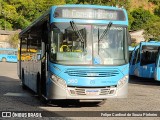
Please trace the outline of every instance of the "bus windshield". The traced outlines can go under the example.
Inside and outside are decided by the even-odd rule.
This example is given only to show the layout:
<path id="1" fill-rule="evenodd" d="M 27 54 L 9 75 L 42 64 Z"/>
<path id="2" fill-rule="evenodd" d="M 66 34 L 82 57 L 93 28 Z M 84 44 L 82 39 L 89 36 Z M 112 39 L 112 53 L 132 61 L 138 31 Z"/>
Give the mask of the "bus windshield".
<path id="1" fill-rule="evenodd" d="M 125 54 L 125 49 L 128 49 L 126 44 L 128 44 L 126 35 L 126 27 L 112 25 L 104 36 L 99 41 L 99 37 L 103 34 L 108 25 L 84 25 L 76 23 L 74 26 L 77 29 L 73 29 L 73 28 L 70 23 L 54 23 L 54 27 L 52 33 L 50 56 L 51 61 L 54 62 L 61 64 L 72 65 L 78 64 L 91 65 L 118 65 L 125 64 L 128 56 L 126 55 Z"/>

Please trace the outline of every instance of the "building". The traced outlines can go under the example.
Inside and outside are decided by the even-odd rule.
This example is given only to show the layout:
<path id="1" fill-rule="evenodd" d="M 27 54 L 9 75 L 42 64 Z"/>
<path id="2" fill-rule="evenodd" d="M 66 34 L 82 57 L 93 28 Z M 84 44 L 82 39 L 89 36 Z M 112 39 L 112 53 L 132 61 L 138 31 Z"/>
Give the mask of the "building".
<path id="1" fill-rule="evenodd" d="M 10 31 L 4 30 L 0 30 L 0 48 L 10 48 L 11 47 L 9 43 L 10 35 L 14 34 L 14 33 L 18 31 Z"/>

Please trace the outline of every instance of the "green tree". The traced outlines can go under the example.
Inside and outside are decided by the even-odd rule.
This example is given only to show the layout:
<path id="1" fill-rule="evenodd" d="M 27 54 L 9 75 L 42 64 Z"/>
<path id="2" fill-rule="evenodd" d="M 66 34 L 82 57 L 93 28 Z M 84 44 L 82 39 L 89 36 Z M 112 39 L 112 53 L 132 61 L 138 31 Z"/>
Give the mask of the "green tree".
<path id="1" fill-rule="evenodd" d="M 66 2 L 66 4 L 75 4 L 79 1 L 77 0 L 65 0 Z"/>
<path id="2" fill-rule="evenodd" d="M 44 2 L 44 6 L 45 10 L 46 10 L 52 6 L 55 5 L 62 5 L 66 3 L 66 1 L 64 0 L 43 0 Z"/>
<path id="3" fill-rule="evenodd" d="M 134 20 L 134 19 L 129 11 L 128 14 L 129 26 L 128 28 L 131 29 L 131 26 Z"/>
<path id="4" fill-rule="evenodd" d="M 22 29 L 29 25 L 32 22 L 46 11 L 50 6 L 54 5 L 71 4 L 94 4 L 103 5 L 118 6 L 122 6 L 128 10 L 129 24 L 129 28 L 136 30 L 141 29 L 143 29 L 148 23 L 149 22 L 153 15 L 150 14 L 149 11 L 143 10 L 142 8 L 136 9 L 134 9 L 131 13 L 129 12 L 131 4 L 129 4 L 131 0 L 0 0 L 0 29 L 5 29 L 5 27 L 10 30 L 11 29 Z M 155 10 L 155 14 L 159 16 L 160 16 L 160 0 L 146 0 L 148 3 L 148 1 L 152 2 L 157 5 L 157 8 Z"/>
<path id="5" fill-rule="evenodd" d="M 149 0 L 149 2 L 151 2 L 157 5 L 159 5 L 160 4 L 160 0 Z"/>
<path id="6" fill-rule="evenodd" d="M 131 14 L 134 19 L 134 20 L 131 25 L 131 29 L 136 30 L 144 29 L 147 22 L 151 20 L 153 16 L 152 15 L 148 10 L 144 10 L 143 8 L 139 8 L 131 12 Z"/>
<path id="7" fill-rule="evenodd" d="M 3 30 L 5 25 L 7 29 L 13 28 L 14 29 L 22 29 L 29 25 L 32 22 L 46 11 L 50 6 L 54 5 L 58 5 L 65 4 L 65 0 L 31 0 L 0 0 L 0 20 L 1 18 L 0 25 L 0 26 Z M 6 25 L 3 24 L 6 23 Z M 74 1 L 76 0 L 71 0 Z M 2 22 L 5 21 L 7 22 Z"/>
<path id="8" fill-rule="evenodd" d="M 110 0 L 78 0 L 78 3 L 85 4 L 96 4 L 103 5 L 107 3 L 108 2 L 110 2 Z"/>
<path id="9" fill-rule="evenodd" d="M 126 8 L 129 4 L 129 0 L 78 0 L 78 3 L 85 4 L 93 4 L 104 5 L 117 6 L 115 5 L 120 6 L 124 6 Z"/>
<path id="10" fill-rule="evenodd" d="M 0 29 L 6 30 L 4 29 L 11 30 L 12 30 L 12 24 L 11 24 L 7 21 L 4 19 L 0 19 Z"/>
<path id="11" fill-rule="evenodd" d="M 160 6 L 158 6 L 155 10 L 154 12 L 156 16 L 157 14 L 160 18 Z"/>
<path id="12" fill-rule="evenodd" d="M 2 10 L 1 13 L 1 19 L 4 19 L 3 20 L 2 22 L 2 20 L 1 21 L 1 25 L 4 30 L 5 27 L 3 26 L 6 26 L 6 29 L 10 30 L 11 28 L 16 29 L 24 28 L 27 24 L 28 25 L 29 22 L 26 20 L 22 20 L 22 18 L 23 18 L 21 14 L 17 12 L 17 9 L 18 3 L 16 3 L 15 0 L 3 0 L 5 1 L 1 3 Z M 21 1 L 19 0 L 17 0 L 17 2 Z M 19 20 L 21 19 L 22 21 Z M 4 23 L 3 21 L 5 21 Z"/>
<path id="13" fill-rule="evenodd" d="M 154 16 L 151 21 L 149 21 L 146 25 L 145 29 L 143 30 L 145 30 L 144 34 L 146 39 L 153 38 L 158 39 L 160 42 L 160 33 L 159 35 L 160 27 L 160 18 L 156 16 Z"/>

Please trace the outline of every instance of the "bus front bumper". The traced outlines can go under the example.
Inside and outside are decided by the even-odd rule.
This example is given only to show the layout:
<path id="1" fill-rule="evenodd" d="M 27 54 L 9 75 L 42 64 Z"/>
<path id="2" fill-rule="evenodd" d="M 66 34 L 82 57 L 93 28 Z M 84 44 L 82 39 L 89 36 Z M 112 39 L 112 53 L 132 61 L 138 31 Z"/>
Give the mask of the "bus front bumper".
<path id="1" fill-rule="evenodd" d="M 52 81 L 47 88 L 48 88 L 47 93 L 47 98 L 52 100 L 53 99 L 71 99 L 88 100 L 92 100 L 96 99 L 95 100 L 99 99 L 99 100 L 111 98 L 126 98 L 128 93 L 128 83 L 125 83 L 121 88 L 117 89 L 116 85 L 115 87 L 92 88 L 75 87 L 68 87 L 64 88 L 61 86 L 60 86 L 53 81 Z"/>

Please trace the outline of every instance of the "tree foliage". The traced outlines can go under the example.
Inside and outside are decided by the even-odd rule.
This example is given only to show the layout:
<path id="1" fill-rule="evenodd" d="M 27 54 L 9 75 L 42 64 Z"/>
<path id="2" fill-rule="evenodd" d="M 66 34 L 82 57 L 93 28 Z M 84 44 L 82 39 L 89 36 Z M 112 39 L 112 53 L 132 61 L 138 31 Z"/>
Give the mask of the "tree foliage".
<path id="1" fill-rule="evenodd" d="M 160 18 L 160 6 L 156 8 L 154 12 L 156 14 L 154 15 L 158 15 Z"/>
<path id="2" fill-rule="evenodd" d="M 134 21 L 134 19 L 130 12 L 128 12 L 129 25 L 129 29 L 131 29 L 131 26 Z"/>
<path id="3" fill-rule="evenodd" d="M 154 16 L 151 21 L 150 21 L 146 24 L 145 29 L 144 27 L 145 33 L 144 34 L 146 39 L 153 38 L 160 40 L 160 18 L 156 16 Z"/>
<path id="4" fill-rule="evenodd" d="M 147 22 L 151 20 L 152 16 L 152 14 L 147 10 L 145 10 L 141 8 L 140 8 L 138 9 L 137 9 L 132 12 L 131 13 L 131 14 L 134 19 L 134 20 L 131 25 L 131 29 L 135 30 L 144 29 L 145 26 Z"/>
<path id="5" fill-rule="evenodd" d="M 72 4 L 91 4 L 106 5 L 123 7 L 127 9 L 129 21 L 129 29 L 133 30 L 137 30 L 144 29 L 148 32 L 145 33 L 149 35 L 153 33 L 153 36 L 157 36 L 157 35 L 156 31 L 159 30 L 159 22 L 153 18 L 160 18 L 160 0 L 146 0 L 146 3 L 151 3 L 156 6 L 154 11 L 154 15 L 147 10 L 142 9 L 144 8 L 133 9 L 133 7 L 129 2 L 134 0 L 0 0 L 0 29 L 7 29 L 9 30 L 22 29 L 29 25 L 32 22 L 46 11 L 49 7 L 53 5 Z"/>
<path id="6" fill-rule="evenodd" d="M 6 27 L 6 29 L 22 29 L 29 25 L 30 23 L 45 12 L 50 6 L 55 5 L 59 5 L 67 3 L 64 1 L 66 0 L 0 0 L 0 25 L 1 29 L 5 29 L 5 25 Z M 74 1 L 76 0 L 72 0 Z M 7 22 L 4 22 L 5 21 Z"/>
<path id="7" fill-rule="evenodd" d="M 160 4 L 160 0 L 150 0 L 148 1 L 158 5 Z"/>
<path id="8" fill-rule="evenodd" d="M 78 1 L 79 0 L 66 0 L 66 4 L 76 4 Z"/>

